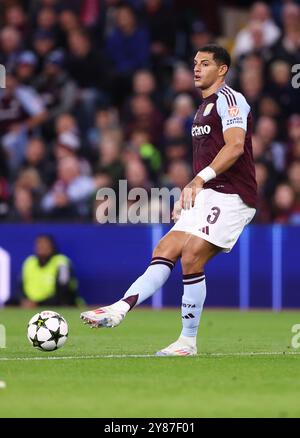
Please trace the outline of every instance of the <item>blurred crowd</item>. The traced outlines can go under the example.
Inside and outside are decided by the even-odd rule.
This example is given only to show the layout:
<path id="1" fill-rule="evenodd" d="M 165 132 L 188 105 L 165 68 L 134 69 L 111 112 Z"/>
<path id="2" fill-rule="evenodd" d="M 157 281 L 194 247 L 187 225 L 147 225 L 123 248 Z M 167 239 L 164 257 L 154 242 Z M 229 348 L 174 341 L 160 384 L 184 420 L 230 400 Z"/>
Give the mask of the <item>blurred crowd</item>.
<path id="1" fill-rule="evenodd" d="M 192 149 L 190 132 L 196 108 L 201 101 L 193 80 L 193 59 L 198 47 L 211 42 L 222 42 L 233 57 L 233 65 L 226 83 L 244 94 L 252 108 L 254 118 L 253 149 L 259 193 L 259 201 L 255 223 L 300 223 L 300 88 L 295 87 L 300 81 L 291 67 L 300 63 L 300 6 L 298 1 L 275 0 L 267 5 L 262 2 L 222 2 L 236 9 L 243 3 L 247 16 L 245 24 L 233 38 L 224 33 L 218 1 L 212 1 L 207 19 L 207 1 L 135 0 L 123 2 L 116 0 L 0 0 L 0 63 L 6 67 L 6 88 L 0 90 L 0 221 L 32 222 L 42 220 L 95 221 L 96 193 L 100 187 L 113 187 L 117 192 L 119 179 L 128 180 L 128 188 L 143 187 L 149 192 L 152 187 L 184 187 L 192 178 Z"/>

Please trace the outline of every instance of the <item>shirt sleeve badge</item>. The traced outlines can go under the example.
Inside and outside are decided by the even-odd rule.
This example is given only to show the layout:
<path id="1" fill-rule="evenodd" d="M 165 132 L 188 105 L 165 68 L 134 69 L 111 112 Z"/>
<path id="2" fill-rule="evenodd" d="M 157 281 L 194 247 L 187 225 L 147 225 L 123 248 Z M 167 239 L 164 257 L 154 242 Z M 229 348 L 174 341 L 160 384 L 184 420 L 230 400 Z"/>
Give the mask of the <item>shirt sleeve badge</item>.
<path id="1" fill-rule="evenodd" d="M 236 117 L 239 113 L 239 108 L 236 106 L 231 106 L 230 108 L 229 106 L 228 113 L 230 117 Z"/>

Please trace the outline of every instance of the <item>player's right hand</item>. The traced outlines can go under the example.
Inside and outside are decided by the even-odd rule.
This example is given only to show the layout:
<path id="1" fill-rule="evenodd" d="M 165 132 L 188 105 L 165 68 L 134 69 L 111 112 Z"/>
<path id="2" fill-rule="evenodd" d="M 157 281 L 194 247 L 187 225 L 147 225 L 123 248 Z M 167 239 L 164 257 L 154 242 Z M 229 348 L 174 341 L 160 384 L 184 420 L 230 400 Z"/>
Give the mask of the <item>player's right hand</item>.
<path id="1" fill-rule="evenodd" d="M 181 207 L 184 209 L 189 209 L 195 205 L 195 199 L 198 193 L 202 190 L 204 182 L 202 178 L 197 175 L 182 191 L 180 199 Z"/>

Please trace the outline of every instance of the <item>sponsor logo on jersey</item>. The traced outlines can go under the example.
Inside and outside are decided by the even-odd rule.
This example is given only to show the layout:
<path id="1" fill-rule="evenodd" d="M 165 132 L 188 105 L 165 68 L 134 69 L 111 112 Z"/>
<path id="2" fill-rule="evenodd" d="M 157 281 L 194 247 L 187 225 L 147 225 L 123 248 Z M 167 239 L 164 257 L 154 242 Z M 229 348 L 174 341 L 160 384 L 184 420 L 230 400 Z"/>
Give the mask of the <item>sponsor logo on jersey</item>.
<path id="1" fill-rule="evenodd" d="M 239 113 L 239 108 L 236 106 L 231 106 L 230 108 L 229 106 L 228 113 L 230 117 L 236 117 Z"/>
<path id="2" fill-rule="evenodd" d="M 203 116 L 206 116 L 210 114 L 212 109 L 214 105 L 214 103 L 209 103 L 206 107 L 203 113 Z"/>
<path id="3" fill-rule="evenodd" d="M 208 125 L 196 125 L 192 127 L 192 136 L 195 137 L 203 135 L 208 135 L 211 131 L 211 127 Z"/>

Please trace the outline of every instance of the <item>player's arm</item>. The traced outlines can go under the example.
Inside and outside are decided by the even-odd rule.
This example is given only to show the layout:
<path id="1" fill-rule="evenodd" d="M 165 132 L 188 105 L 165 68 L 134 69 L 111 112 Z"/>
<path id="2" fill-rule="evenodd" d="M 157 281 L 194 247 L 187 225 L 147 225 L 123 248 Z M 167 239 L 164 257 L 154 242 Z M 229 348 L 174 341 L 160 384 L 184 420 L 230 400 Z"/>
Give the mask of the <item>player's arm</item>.
<path id="1" fill-rule="evenodd" d="M 232 128 L 229 128 L 223 133 L 225 144 L 218 153 L 210 165 L 196 176 L 183 190 L 181 194 L 181 208 L 189 208 L 194 206 L 196 196 L 203 187 L 204 183 L 207 181 L 207 177 L 211 180 L 209 173 L 211 171 L 211 177 L 215 177 L 220 174 L 228 170 L 238 159 L 242 155 L 244 151 L 245 137 L 246 133 L 244 129 L 236 127 Z"/>
<path id="2" fill-rule="evenodd" d="M 244 152 L 244 148 L 246 132 L 241 128 L 235 127 L 228 129 L 223 133 L 225 144 L 218 153 L 212 162 L 209 166 L 213 169 L 217 176 L 218 175 L 228 170 L 238 159 Z"/>

